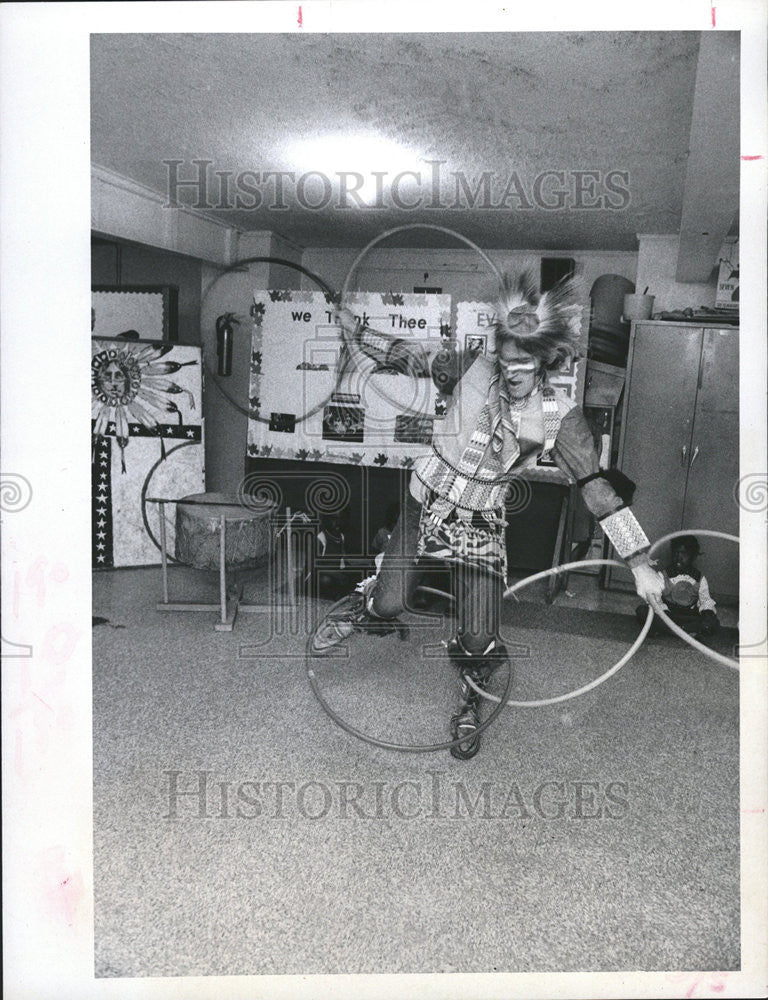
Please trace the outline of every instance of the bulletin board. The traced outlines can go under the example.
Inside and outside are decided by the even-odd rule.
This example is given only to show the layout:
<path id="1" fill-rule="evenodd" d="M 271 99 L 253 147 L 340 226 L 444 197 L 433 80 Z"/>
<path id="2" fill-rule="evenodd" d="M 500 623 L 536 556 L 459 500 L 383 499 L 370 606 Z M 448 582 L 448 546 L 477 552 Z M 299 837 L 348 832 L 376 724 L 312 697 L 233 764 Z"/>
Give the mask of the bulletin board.
<path id="1" fill-rule="evenodd" d="M 417 457 L 429 450 L 435 422 L 445 413 L 446 401 L 431 379 L 430 363 L 440 348 L 450 320 L 451 296 L 360 292 L 350 294 L 344 303 L 369 329 L 383 334 L 379 344 L 384 351 L 394 337 L 401 341 L 398 354 L 409 359 L 416 374 L 408 374 L 363 356 L 350 365 L 335 317 L 335 306 L 328 296 L 318 291 L 254 291 L 248 456 L 399 468 L 409 468 Z"/>
<path id="2" fill-rule="evenodd" d="M 92 336 L 100 338 L 113 338 L 132 330 L 140 340 L 178 340 L 178 290 L 171 286 L 130 286 L 96 286 L 92 288 Z"/>
<path id="3" fill-rule="evenodd" d="M 158 342 L 129 342 L 112 339 L 93 339 L 91 369 L 92 407 L 92 567 L 103 568 L 160 564 L 158 505 L 144 504 L 142 494 L 173 499 L 204 491 L 204 464 L 201 348 Z M 173 556 L 175 545 L 173 507 L 168 507 L 167 542 L 169 554 Z"/>

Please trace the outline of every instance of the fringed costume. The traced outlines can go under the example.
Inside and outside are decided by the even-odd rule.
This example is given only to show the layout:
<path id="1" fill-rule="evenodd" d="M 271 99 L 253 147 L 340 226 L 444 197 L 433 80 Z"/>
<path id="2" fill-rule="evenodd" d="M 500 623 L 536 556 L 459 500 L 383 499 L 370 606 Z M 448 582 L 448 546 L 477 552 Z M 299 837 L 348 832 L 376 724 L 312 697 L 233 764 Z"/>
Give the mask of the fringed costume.
<path id="1" fill-rule="evenodd" d="M 496 346 L 509 341 L 539 367 L 532 390 L 521 399 L 511 395 L 500 357 L 458 353 L 447 346 L 435 357 L 431 373 L 437 387 L 452 398 L 443 419 L 435 422 L 431 452 L 415 461 L 408 499 L 389 544 L 363 618 L 325 638 L 330 646 L 356 629 L 394 619 L 409 603 L 418 581 L 417 559 L 424 557 L 446 561 L 458 568 L 460 634 L 448 645 L 451 658 L 460 668 L 462 703 L 451 721 L 455 739 L 466 734 L 467 740 L 451 752 L 464 759 L 477 752 L 478 699 L 466 685 L 466 676 L 485 683 L 503 654 L 497 637 L 499 596 L 507 574 L 505 500 L 513 479 L 546 455 L 579 486 L 585 502 L 619 553 L 632 566 L 647 559 L 648 540 L 628 506 L 633 485 L 615 470 L 600 471 L 592 435 L 583 413 L 565 393 L 549 385 L 547 374 L 562 367 L 578 354 L 581 307 L 575 303 L 574 286 L 567 282 L 540 296 L 529 274 L 514 280 L 505 278 L 496 312 Z M 351 334 L 350 353 L 363 352 L 384 368 L 402 357 L 402 342 L 357 326 Z M 403 571 L 404 558 L 412 567 Z"/>

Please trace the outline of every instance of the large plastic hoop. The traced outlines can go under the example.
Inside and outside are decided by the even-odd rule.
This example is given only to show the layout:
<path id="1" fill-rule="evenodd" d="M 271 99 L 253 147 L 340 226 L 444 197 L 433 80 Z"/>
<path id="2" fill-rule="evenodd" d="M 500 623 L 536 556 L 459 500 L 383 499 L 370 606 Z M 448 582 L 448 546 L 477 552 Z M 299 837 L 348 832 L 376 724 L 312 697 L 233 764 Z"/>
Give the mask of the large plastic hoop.
<path id="1" fill-rule="evenodd" d="M 201 301 L 201 311 L 208 295 L 217 283 L 225 276 L 240 269 L 244 266 L 255 263 L 271 263 L 292 268 L 308 277 L 318 285 L 331 301 L 336 300 L 336 294 L 330 286 L 321 278 L 308 269 L 289 260 L 279 257 L 258 255 L 237 260 L 215 277 L 204 291 Z M 239 412 L 255 422 L 264 423 L 269 423 L 269 418 L 253 414 L 249 408 L 245 408 L 225 390 L 216 372 L 208 365 L 205 371 L 222 396 Z M 296 418 L 296 423 L 303 422 L 323 408 L 330 399 L 332 392 L 323 402 L 302 416 Z"/>
<path id="2" fill-rule="evenodd" d="M 455 230 L 435 224 L 427 223 L 411 223 L 391 228 L 373 238 L 356 256 L 344 280 L 341 291 L 339 305 L 343 307 L 348 294 L 351 280 L 360 263 L 373 247 L 389 237 L 398 233 L 415 229 L 427 229 L 444 233 L 458 240 L 480 255 L 493 272 L 500 284 L 502 280 L 501 273 L 496 265 L 486 253 L 475 243 Z M 350 364 L 354 364 L 362 358 L 363 352 L 350 341 L 345 341 L 347 345 L 347 354 Z M 339 381 L 344 374 L 344 370 L 340 367 L 339 374 Z"/>
<path id="3" fill-rule="evenodd" d="M 336 713 L 321 694 L 314 670 L 311 665 L 314 658 L 308 648 L 306 657 L 307 667 L 307 676 L 314 695 L 324 711 L 333 722 L 347 733 L 368 744 L 389 750 L 410 753 L 424 753 L 437 752 L 455 747 L 467 742 L 470 737 L 465 736 L 461 738 L 434 744 L 398 744 L 377 739 L 353 727 Z M 508 678 L 504 693 L 497 706 L 492 711 L 488 718 L 477 726 L 472 735 L 476 736 L 487 730 L 500 715 L 506 704 L 505 700 L 510 693 L 514 677 L 513 665 L 508 660 Z M 310 637 L 307 643 L 312 643 Z"/>
<path id="4" fill-rule="evenodd" d="M 616 673 L 633 657 L 644 641 L 651 627 L 654 611 L 649 605 L 647 618 L 638 636 L 623 656 L 602 675 L 580 688 L 552 698 L 523 701 L 507 700 L 505 704 L 509 707 L 517 707 L 532 708 L 549 706 L 567 701 L 587 693 L 603 683 Z M 525 578 L 505 590 L 503 597 L 512 596 L 519 590 L 537 581 L 558 573 L 588 566 L 614 566 L 625 569 L 625 564 L 612 559 L 591 559 L 571 562 L 542 571 Z M 470 686 L 478 693 L 488 700 L 498 702 L 499 698 L 484 691 L 468 679 Z"/>
<path id="5" fill-rule="evenodd" d="M 394 227 L 375 237 L 359 252 L 352 264 L 344 280 L 341 292 L 341 305 L 349 291 L 349 284 L 360 262 L 374 246 L 391 236 L 401 232 L 416 229 L 428 229 L 444 233 L 457 239 L 479 254 L 492 270 L 501 283 L 502 276 L 496 265 L 479 246 L 461 234 L 447 227 L 428 223 L 411 223 Z"/>
<path id="6" fill-rule="evenodd" d="M 663 609 L 657 608 L 656 613 L 667 628 L 693 648 L 715 661 L 733 670 L 740 670 L 739 661 L 726 656 L 711 649 L 683 630 L 678 624 L 673 621 Z M 718 538 L 740 544 L 740 539 L 736 536 L 723 532 L 706 529 L 685 529 L 687 530 L 676 531 L 663 536 L 654 542 L 649 551 L 649 556 L 659 547 L 666 542 L 675 538 L 690 535 Z"/>
<path id="7" fill-rule="evenodd" d="M 201 443 L 192 441 L 185 441 L 167 450 L 166 455 L 156 461 L 147 473 L 145 480 L 142 486 L 140 497 L 142 518 L 145 529 L 150 539 L 157 549 L 161 551 L 162 549 L 160 542 L 156 539 L 149 523 L 147 512 L 147 493 L 150 482 L 157 468 L 173 453 L 185 447 Z M 173 562 L 179 562 L 168 553 L 167 558 Z M 162 509 L 158 506 L 158 516 L 162 517 Z"/>

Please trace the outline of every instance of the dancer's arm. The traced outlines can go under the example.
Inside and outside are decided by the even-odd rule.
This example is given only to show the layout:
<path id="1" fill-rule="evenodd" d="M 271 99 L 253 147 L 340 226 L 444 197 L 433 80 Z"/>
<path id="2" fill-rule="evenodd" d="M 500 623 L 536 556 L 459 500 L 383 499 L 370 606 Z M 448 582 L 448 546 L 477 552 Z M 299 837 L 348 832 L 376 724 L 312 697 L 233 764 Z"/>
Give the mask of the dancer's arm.
<path id="1" fill-rule="evenodd" d="M 651 565 L 648 554 L 650 542 L 630 507 L 635 485 L 617 469 L 601 470 L 591 430 L 580 408 L 574 407 L 563 417 L 552 453 L 553 460 L 566 474 L 575 479 L 587 507 L 596 518 L 617 552 L 632 570 L 638 595 L 652 605 L 663 606 L 662 595 L 664 584 L 663 576 Z"/>
<path id="2" fill-rule="evenodd" d="M 353 315 L 348 308 L 344 307 L 337 311 L 337 318 L 342 334 L 342 338 L 353 359 L 360 354 L 375 362 L 379 368 L 419 377 L 429 377 L 429 367 L 426 352 L 420 343 L 371 329 Z"/>

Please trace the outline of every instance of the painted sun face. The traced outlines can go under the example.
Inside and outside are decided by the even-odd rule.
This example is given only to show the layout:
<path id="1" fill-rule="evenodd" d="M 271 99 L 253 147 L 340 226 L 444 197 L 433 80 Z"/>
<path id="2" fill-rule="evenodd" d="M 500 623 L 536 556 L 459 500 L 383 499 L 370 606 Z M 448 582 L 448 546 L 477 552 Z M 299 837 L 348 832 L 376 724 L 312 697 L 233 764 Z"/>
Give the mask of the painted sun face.
<path id="1" fill-rule="evenodd" d="M 174 382 L 168 376 L 197 361 L 178 362 L 161 360 L 172 348 L 170 344 L 152 345 L 133 348 L 110 347 L 93 354 L 91 365 L 93 436 L 114 435 L 123 449 L 127 443 L 131 425 L 159 434 L 160 428 L 159 418 L 168 421 L 168 415 L 173 415 L 182 424 L 184 415 L 170 396 L 185 398 L 188 408 L 194 408 L 194 400 L 191 392 Z"/>
<path id="2" fill-rule="evenodd" d="M 99 378 L 99 383 L 103 390 L 112 396 L 121 396 L 124 394 L 127 381 L 126 374 L 116 362 L 110 362 L 105 367 Z"/>
<path id="3" fill-rule="evenodd" d="M 498 362 L 506 382 L 510 398 L 515 399 L 521 399 L 530 394 L 535 387 L 539 371 L 539 364 L 533 356 L 525 352 L 512 341 L 504 342 L 498 352 Z"/>
<path id="4" fill-rule="evenodd" d="M 99 402 L 108 406 L 114 406 L 131 402 L 135 398 L 141 387 L 141 377 L 138 367 L 127 352 L 107 351 L 95 356 L 92 363 L 92 392 Z"/>

